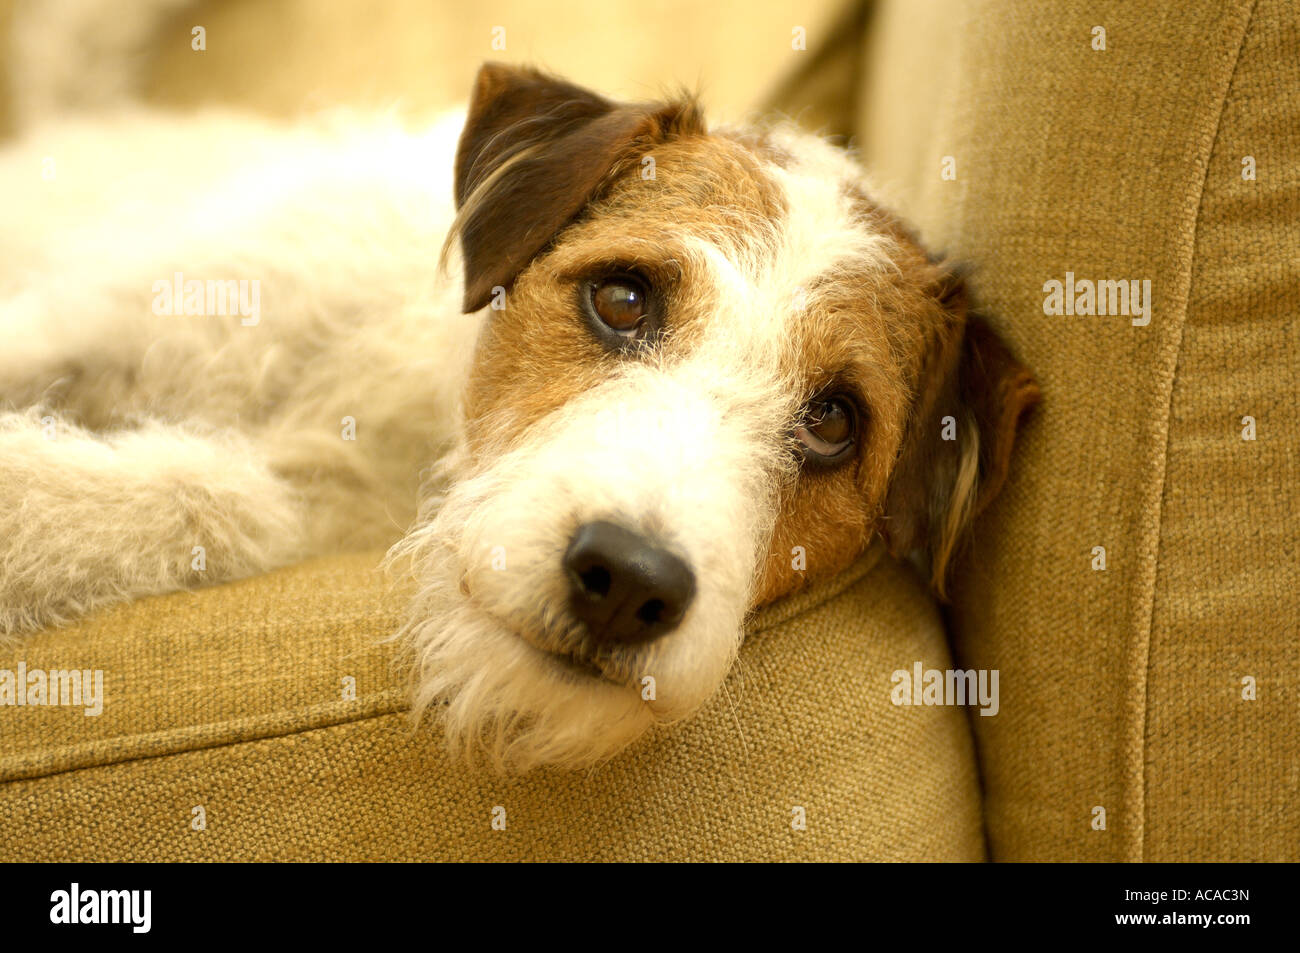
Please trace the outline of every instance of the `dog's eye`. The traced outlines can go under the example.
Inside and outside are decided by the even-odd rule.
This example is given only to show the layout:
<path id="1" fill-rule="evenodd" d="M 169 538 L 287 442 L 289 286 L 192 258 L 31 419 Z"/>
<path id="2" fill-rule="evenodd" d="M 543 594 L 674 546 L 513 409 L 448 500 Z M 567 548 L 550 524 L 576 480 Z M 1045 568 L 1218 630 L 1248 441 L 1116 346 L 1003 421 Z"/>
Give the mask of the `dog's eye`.
<path id="1" fill-rule="evenodd" d="M 809 405 L 801 422 L 795 427 L 794 434 L 803 447 L 806 458 L 821 463 L 834 463 L 846 457 L 851 451 L 855 440 L 857 424 L 855 406 L 847 398 L 818 398 Z"/>
<path id="2" fill-rule="evenodd" d="M 583 284 L 580 301 L 593 333 L 611 350 L 621 350 L 652 341 L 659 328 L 648 284 L 635 275 L 622 274 L 600 278 Z"/>
<path id="3" fill-rule="evenodd" d="M 630 336 L 635 335 L 647 312 L 647 304 L 645 290 L 639 283 L 627 278 L 618 278 L 598 282 L 593 286 L 591 294 L 592 307 L 602 322 L 615 332 Z"/>

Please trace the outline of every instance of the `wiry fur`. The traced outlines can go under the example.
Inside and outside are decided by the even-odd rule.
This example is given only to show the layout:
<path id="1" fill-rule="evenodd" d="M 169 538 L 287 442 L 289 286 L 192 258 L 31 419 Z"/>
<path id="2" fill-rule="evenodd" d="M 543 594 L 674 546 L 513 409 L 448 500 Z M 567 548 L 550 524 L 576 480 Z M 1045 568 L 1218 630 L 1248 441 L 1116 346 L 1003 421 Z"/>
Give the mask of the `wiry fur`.
<path id="1" fill-rule="evenodd" d="M 390 543 L 413 518 L 421 475 L 449 442 L 476 322 L 458 313 L 458 289 L 436 279 L 432 266 L 453 210 L 445 194 L 459 115 L 416 135 L 390 121 L 333 117 L 292 130 L 225 114 L 178 120 L 128 112 L 111 120 L 70 122 L 43 129 L 0 156 L 2 203 L 14 212 L 0 228 L 0 410 L 11 409 L 0 437 L 0 524 L 28 527 L 0 537 L 0 637 L 67 618 L 61 603 L 85 612 L 114 600 L 257 573 L 304 555 Z M 178 272 L 193 278 L 257 278 L 263 288 L 260 323 L 246 327 L 239 316 L 157 316 L 151 310 L 153 284 Z M 74 564 L 91 546 L 113 563 L 116 582 L 81 580 L 79 595 L 32 594 L 79 584 L 51 569 Z M 210 497 L 186 525 L 186 539 L 173 539 L 156 520 L 134 516 Z M 105 500 L 115 492 L 122 513 L 105 507 L 90 523 L 77 522 L 57 500 Z M 41 182 L 41 158 L 49 152 L 60 159 L 56 179 Z M 204 573 L 188 570 L 194 545 L 209 551 Z M 356 420 L 357 441 L 340 439 L 345 416 Z M 161 575 L 156 566 L 162 553 L 183 570 Z M 209 493 L 222 486 L 245 488 L 241 497 Z M 112 486 L 114 472 L 136 487 Z M 224 556 L 243 538 L 243 555 Z M 38 467 L 49 474 L 18 479 Z"/>
<path id="2" fill-rule="evenodd" d="M 597 389 L 555 411 L 531 429 L 529 439 L 477 466 L 461 455 L 450 457 L 451 486 L 430 509 L 433 515 L 395 547 L 394 556 L 410 556 L 421 588 L 406 631 L 417 657 L 416 712 L 450 697 L 442 722 L 457 747 L 482 750 L 497 767 L 526 768 L 542 762 L 576 766 L 611 755 L 655 721 L 669 722 L 690 715 L 714 693 L 734 661 L 759 559 L 767 546 L 780 481 L 792 478 L 789 454 L 779 440 L 780 422 L 793 411 L 791 391 L 779 377 L 765 378 L 706 355 L 673 368 L 656 361 L 626 367 Z M 643 649 L 596 645 L 566 611 L 567 588 L 557 568 L 572 533 L 582 521 L 618 518 L 687 556 L 699 579 L 698 607 L 679 628 Z M 559 659 L 577 654 L 599 664 L 611 685 L 574 671 Z M 642 680 L 649 676 L 656 685 L 654 700 L 642 700 Z M 492 566 L 496 546 L 507 562 L 504 573 Z"/>
<path id="3" fill-rule="evenodd" d="M 592 96 L 550 138 L 525 108 L 529 161 L 554 172 L 534 207 L 481 152 L 458 219 L 447 196 L 458 116 L 415 134 L 385 120 L 328 120 L 289 130 L 230 116 L 144 117 L 46 127 L 0 157 L 0 202 L 14 211 L 0 231 L 0 357 L 0 580 L 0 637 L 63 621 L 115 601 L 258 573 L 312 554 L 395 541 L 388 564 L 411 572 L 417 588 L 400 638 L 410 652 L 414 716 L 437 721 L 453 749 L 505 769 L 585 765 L 613 755 L 653 725 L 689 717 L 716 691 L 737 655 L 747 611 L 843 567 L 882 531 L 898 552 L 921 549 L 945 559 L 974 516 L 976 487 L 1004 477 L 1011 438 L 981 443 L 981 432 L 1010 429 L 1037 389 L 988 331 L 964 348 L 965 307 L 944 290 L 950 279 L 890 216 L 867 201 L 861 174 L 843 153 L 791 129 L 706 131 L 694 106 L 621 107 Z M 676 554 L 695 572 L 696 598 L 676 629 L 644 645 L 600 643 L 570 614 L 560 560 L 576 527 L 591 520 L 616 520 Z M 575 296 L 584 275 L 633 268 L 653 278 L 667 319 L 662 340 L 633 354 L 611 355 L 583 323 Z M 850 393 L 866 408 L 853 461 L 824 472 L 802 466 L 792 430 L 810 399 L 831 387 Z M 151 288 L 177 271 L 196 279 L 260 279 L 263 315 L 253 327 L 234 317 L 160 317 L 150 312 Z M 461 145 L 466 151 L 484 114 L 506 118 L 483 141 L 511 136 L 509 96 L 591 96 L 534 72 L 486 67 Z M 463 264 L 484 285 L 507 283 L 506 308 L 461 315 L 462 281 L 438 279 L 434 265 L 451 222 L 477 236 Z M 940 415 L 954 411 L 974 427 L 953 447 L 932 436 Z M 35 181 L 42 155 L 66 156 L 53 183 Z M 480 280 L 502 261 L 488 247 L 520 257 L 519 271 Z M 583 153 L 587 174 L 568 181 L 566 148 Z M 591 135 L 583 116 L 606 117 L 612 141 Z M 207 570 L 190 569 L 192 547 L 206 547 Z M 647 151 L 656 158 L 657 176 L 638 174 Z M 343 417 L 355 420 L 357 440 L 341 439 Z M 974 353 L 979 374 L 959 375 Z M 417 513 L 418 485 L 432 466 Z"/>
<path id="4" fill-rule="evenodd" d="M 205 570 L 217 578 L 239 578 L 285 564 L 299 557 L 301 510 L 289 485 L 277 479 L 247 440 L 236 432 L 205 433 L 198 429 L 145 421 L 136 429 L 97 436 L 65 420 L 30 412 L 0 414 L 0 556 L 0 635 L 73 619 L 100 605 L 195 585 L 203 576 L 192 568 L 194 546 L 201 543 L 213 555 Z"/>

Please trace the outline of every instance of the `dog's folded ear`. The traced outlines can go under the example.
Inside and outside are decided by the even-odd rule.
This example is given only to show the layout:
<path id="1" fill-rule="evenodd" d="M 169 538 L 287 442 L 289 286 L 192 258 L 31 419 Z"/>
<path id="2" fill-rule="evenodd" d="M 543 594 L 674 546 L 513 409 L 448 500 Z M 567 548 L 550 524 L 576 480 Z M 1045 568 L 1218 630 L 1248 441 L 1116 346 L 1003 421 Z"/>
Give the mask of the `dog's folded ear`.
<path id="1" fill-rule="evenodd" d="M 980 316 L 967 313 L 967 290 L 959 274 L 945 271 L 933 291 L 945 314 L 919 378 L 921 382 L 886 497 L 881 532 L 894 556 L 919 556 L 928 564 L 932 588 L 945 599 L 948 567 L 975 519 L 1001 490 L 1009 471 L 1013 447 L 1022 416 L 1041 399 L 1040 389 L 1030 370 L 1018 361 L 992 328 Z"/>
<path id="2" fill-rule="evenodd" d="M 496 287 L 508 288 L 520 271 L 619 174 L 637 162 L 649 148 L 671 136 L 703 132 L 703 119 L 694 101 L 632 105 L 615 103 L 587 90 L 531 69 L 491 63 L 480 68 L 457 152 L 455 173 L 456 223 L 465 265 L 464 309 L 468 314 L 488 304 Z"/>

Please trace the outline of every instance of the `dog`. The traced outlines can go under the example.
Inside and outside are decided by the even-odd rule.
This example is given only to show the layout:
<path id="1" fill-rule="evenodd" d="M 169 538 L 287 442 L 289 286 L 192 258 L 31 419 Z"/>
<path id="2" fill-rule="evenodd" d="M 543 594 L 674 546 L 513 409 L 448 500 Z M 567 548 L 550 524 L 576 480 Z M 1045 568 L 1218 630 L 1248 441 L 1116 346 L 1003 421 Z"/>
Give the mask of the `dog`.
<path id="1" fill-rule="evenodd" d="M 391 544 L 387 565 L 415 582 L 400 639 L 410 658 L 413 716 L 436 723 L 453 751 L 509 771 L 582 767 L 614 756 L 656 725 L 690 717 L 716 692 L 736 658 L 748 612 L 843 570 L 879 536 L 894 556 L 917 562 L 938 595 L 972 522 L 1004 485 L 1021 416 L 1040 399 L 1036 379 L 970 305 L 963 269 L 927 253 L 904 222 L 875 201 L 862 171 L 845 150 L 788 125 L 710 129 L 695 98 L 622 104 L 531 68 L 483 65 L 466 111 L 412 133 L 393 120 L 330 119 L 292 128 L 226 115 L 79 121 L 39 130 L 0 159 L 8 213 L 0 246 L 0 556 L 0 635 L 13 637 L 117 602 L 265 572 L 320 553 Z M 44 155 L 61 162 L 52 182 L 33 181 Z"/>

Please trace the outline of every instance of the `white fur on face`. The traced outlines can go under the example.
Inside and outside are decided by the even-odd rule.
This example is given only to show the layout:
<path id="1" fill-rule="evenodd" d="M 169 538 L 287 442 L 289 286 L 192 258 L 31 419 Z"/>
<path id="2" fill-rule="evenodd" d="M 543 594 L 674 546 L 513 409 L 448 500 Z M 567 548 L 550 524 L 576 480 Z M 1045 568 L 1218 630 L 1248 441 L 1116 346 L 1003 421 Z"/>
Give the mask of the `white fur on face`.
<path id="1" fill-rule="evenodd" d="M 765 550 L 776 508 L 776 477 L 784 471 L 778 425 L 789 399 L 766 382 L 730 380 L 691 360 L 672 369 L 637 364 L 534 426 L 525 441 L 480 469 L 458 474 L 432 520 L 408 538 L 424 578 L 412 633 L 421 663 L 416 709 L 450 697 L 445 726 L 453 746 L 482 749 L 499 767 L 525 769 L 541 762 L 578 766 L 612 755 L 653 723 L 687 717 L 712 696 L 734 660 L 758 560 Z M 684 558 L 697 577 L 697 594 L 679 627 L 645 646 L 595 647 L 567 613 L 568 588 L 561 560 L 579 524 L 603 518 L 634 528 Z M 561 659 L 576 650 L 597 659 L 605 678 L 576 669 Z"/>
<path id="2" fill-rule="evenodd" d="M 797 476 L 787 430 L 805 399 L 807 383 L 789 378 L 800 294 L 841 258 L 878 257 L 886 268 L 881 239 L 850 220 L 837 175 L 824 178 L 824 160 L 810 172 L 784 171 L 775 177 L 787 194 L 790 212 L 771 232 L 727 250 L 704 240 L 686 240 L 693 272 L 708 282 L 716 307 L 692 350 L 626 361 L 611 377 L 475 462 L 463 447 L 444 462 L 445 489 L 425 521 L 393 550 L 395 556 L 411 556 L 420 586 L 405 633 L 416 654 L 415 712 L 421 717 L 436 707 L 452 750 L 484 756 L 499 769 L 524 770 L 542 763 L 575 768 L 608 758 L 654 724 L 689 717 L 715 694 L 736 658 L 759 566 L 768 549 L 783 484 Z M 592 520 L 608 520 L 637 530 L 685 560 L 696 576 L 697 594 L 680 626 L 645 646 L 594 645 L 567 609 L 569 594 L 562 558 L 577 527 Z M 600 674 L 566 660 L 575 653 L 598 663 Z"/>

